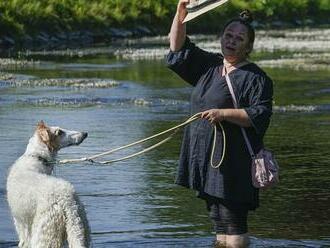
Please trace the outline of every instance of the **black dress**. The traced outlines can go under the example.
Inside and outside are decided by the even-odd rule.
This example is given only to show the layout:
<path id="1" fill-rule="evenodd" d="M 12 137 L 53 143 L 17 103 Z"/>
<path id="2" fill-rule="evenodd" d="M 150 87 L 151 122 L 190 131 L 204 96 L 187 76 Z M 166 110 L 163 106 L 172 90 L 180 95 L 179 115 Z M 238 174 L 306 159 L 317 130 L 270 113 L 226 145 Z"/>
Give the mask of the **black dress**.
<path id="1" fill-rule="evenodd" d="M 251 179 L 251 158 L 239 126 L 225 121 L 222 122 L 226 135 L 226 152 L 224 162 L 219 168 L 215 169 L 210 166 L 210 157 L 213 134 L 213 127 L 207 120 L 201 119 L 192 123 L 185 128 L 182 143 L 176 183 L 183 186 L 196 190 L 201 198 L 213 198 L 226 201 L 235 205 L 245 206 L 249 209 L 254 209 L 258 207 L 258 190 L 253 187 Z M 195 46 L 187 37 L 184 45 L 179 52 L 170 52 L 167 57 L 167 63 L 169 68 L 194 87 L 191 97 L 191 114 L 214 108 L 234 108 L 231 96 L 225 78 L 221 73 L 223 65 L 223 57 L 219 54 L 209 53 Z M 247 133 L 255 153 L 263 146 L 263 137 L 269 125 L 272 109 L 272 101 L 273 89 L 271 79 L 256 65 L 251 63 L 233 71 L 229 74 L 239 106 L 246 111 L 252 123 L 252 127 L 246 128 Z M 219 130 L 217 140 L 214 162 L 218 162 L 222 153 L 222 134 Z"/>

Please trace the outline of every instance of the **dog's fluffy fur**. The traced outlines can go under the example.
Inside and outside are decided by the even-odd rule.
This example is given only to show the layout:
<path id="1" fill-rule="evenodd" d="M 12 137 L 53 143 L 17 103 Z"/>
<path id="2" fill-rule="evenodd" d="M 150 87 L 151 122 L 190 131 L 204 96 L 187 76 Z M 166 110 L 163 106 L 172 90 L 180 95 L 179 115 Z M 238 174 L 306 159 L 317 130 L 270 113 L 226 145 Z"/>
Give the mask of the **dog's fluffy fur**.
<path id="1" fill-rule="evenodd" d="M 53 164 L 57 151 L 64 147 L 72 145 L 78 145 L 87 137 L 87 133 L 66 130 L 56 127 L 47 127 L 44 122 L 39 122 L 35 133 L 29 141 L 26 151 L 14 164 L 10 170 L 7 181 L 7 195 L 9 204 L 19 238 L 19 247 L 30 248 L 60 248 L 67 243 L 70 248 L 90 247 L 89 227 L 83 205 L 81 204 L 73 187 L 70 183 L 61 179 L 51 176 L 54 164 Z"/>

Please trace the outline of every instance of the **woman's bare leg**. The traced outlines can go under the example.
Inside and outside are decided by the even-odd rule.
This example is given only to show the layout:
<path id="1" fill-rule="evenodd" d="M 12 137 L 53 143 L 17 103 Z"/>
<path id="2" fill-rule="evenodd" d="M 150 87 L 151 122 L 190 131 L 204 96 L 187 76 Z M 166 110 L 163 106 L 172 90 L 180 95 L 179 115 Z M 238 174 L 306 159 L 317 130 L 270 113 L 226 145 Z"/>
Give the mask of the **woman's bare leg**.
<path id="1" fill-rule="evenodd" d="M 224 234 L 217 234 L 216 237 L 215 247 L 218 248 L 226 247 L 226 235 Z"/>
<path id="2" fill-rule="evenodd" d="M 250 242 L 249 237 L 247 233 L 243 234 L 237 235 L 226 235 L 226 247 L 231 248 L 244 248 L 248 247 Z"/>

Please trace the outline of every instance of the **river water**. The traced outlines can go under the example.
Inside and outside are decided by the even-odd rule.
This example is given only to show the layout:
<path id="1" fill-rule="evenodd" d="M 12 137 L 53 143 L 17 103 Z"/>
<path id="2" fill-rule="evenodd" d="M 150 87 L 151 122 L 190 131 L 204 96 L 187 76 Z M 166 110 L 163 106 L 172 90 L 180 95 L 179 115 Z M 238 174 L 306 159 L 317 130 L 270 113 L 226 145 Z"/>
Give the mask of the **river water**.
<path id="1" fill-rule="evenodd" d="M 15 57 L 41 62 L 22 66 L 18 65 L 3 67 L 2 71 L 9 73 L 0 84 L 0 247 L 16 247 L 17 238 L 6 200 L 5 184 L 8 168 L 24 151 L 29 138 L 33 134 L 37 121 L 44 120 L 47 124 L 77 130 L 88 131 L 89 136 L 80 146 L 63 149 L 59 153 L 59 158 L 76 158 L 101 152 L 130 143 L 178 124 L 189 117 L 189 97 L 191 88 L 165 67 L 163 60 L 149 57 L 151 51 L 158 51 L 163 57 L 163 51 L 167 49 L 163 43 L 152 42 L 143 46 L 145 57 L 119 56 L 105 48 L 97 48 L 99 52 L 67 51 L 60 53 L 23 53 Z M 301 67 L 276 66 L 275 59 L 283 59 L 283 54 L 291 54 L 292 63 L 301 64 L 301 57 L 295 57 L 296 53 L 289 49 L 281 48 L 276 51 L 259 50 L 251 57 L 261 63 L 268 61 L 263 67 L 274 81 L 274 115 L 264 143 L 277 155 L 281 170 L 281 183 L 275 188 L 261 193 L 261 207 L 249 216 L 249 226 L 252 242 L 250 247 L 330 247 L 330 139 L 330 69 L 319 61 L 320 67 L 315 66 L 308 70 L 308 61 Z M 129 160 L 105 166 L 78 164 L 56 167 L 53 175 L 71 181 L 86 208 L 91 228 L 94 247 L 213 247 L 214 236 L 203 201 L 196 198 L 194 192 L 174 185 L 174 181 L 182 132 L 180 132 L 172 140 L 156 150 Z M 313 58 L 314 52 L 327 60 L 330 49 L 311 51 L 301 48 L 298 54 L 305 54 L 304 59 Z M 115 155 L 111 158 L 121 157 L 144 147 L 143 146 Z M 118 50 L 129 55 L 134 54 L 122 48 Z M 136 44 L 130 51 L 138 51 Z"/>

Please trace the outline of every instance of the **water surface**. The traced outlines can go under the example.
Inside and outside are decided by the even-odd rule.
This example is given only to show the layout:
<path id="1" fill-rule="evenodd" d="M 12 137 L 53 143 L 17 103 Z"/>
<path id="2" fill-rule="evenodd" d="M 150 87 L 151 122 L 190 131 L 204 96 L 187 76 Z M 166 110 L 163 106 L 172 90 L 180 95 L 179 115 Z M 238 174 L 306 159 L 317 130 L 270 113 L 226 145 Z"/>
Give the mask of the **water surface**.
<path id="1" fill-rule="evenodd" d="M 29 57 L 42 61 L 32 67 L 6 68 L 6 72 L 14 74 L 16 79 L 4 81 L 0 83 L 0 247 L 14 247 L 18 242 L 5 197 L 5 184 L 8 168 L 24 151 L 29 138 L 33 133 L 36 124 L 40 119 L 51 125 L 56 125 L 70 129 L 88 131 L 89 137 L 78 147 L 71 147 L 59 152 L 59 158 L 80 157 L 93 154 L 126 144 L 176 125 L 189 117 L 189 95 L 192 89 L 166 68 L 162 60 L 148 60 L 118 59 L 109 53 L 84 56 L 49 56 L 36 55 Z M 265 140 L 266 145 L 275 152 L 281 167 L 281 182 L 278 187 L 261 193 L 261 207 L 250 215 L 249 224 L 252 241 L 251 247 L 330 247 L 330 167 L 329 142 L 330 114 L 330 70 L 323 69 L 310 71 L 287 68 L 265 68 L 274 81 L 275 93 L 274 115 Z M 80 164 L 56 167 L 54 175 L 70 181 L 74 186 L 86 208 L 91 228 L 94 247 L 213 247 L 213 233 L 203 201 L 196 198 L 194 192 L 177 186 L 173 183 L 178 159 L 181 135 L 181 131 L 172 140 L 156 150 L 133 159 L 106 166 L 95 166 Z M 259 53 L 253 56 L 259 59 L 277 58 L 276 53 Z M 108 158 L 116 158 L 138 150 L 141 146 Z M 97 84 L 101 79 L 109 83 L 104 86 Z M 94 81 L 95 85 L 89 85 L 90 81 Z"/>

